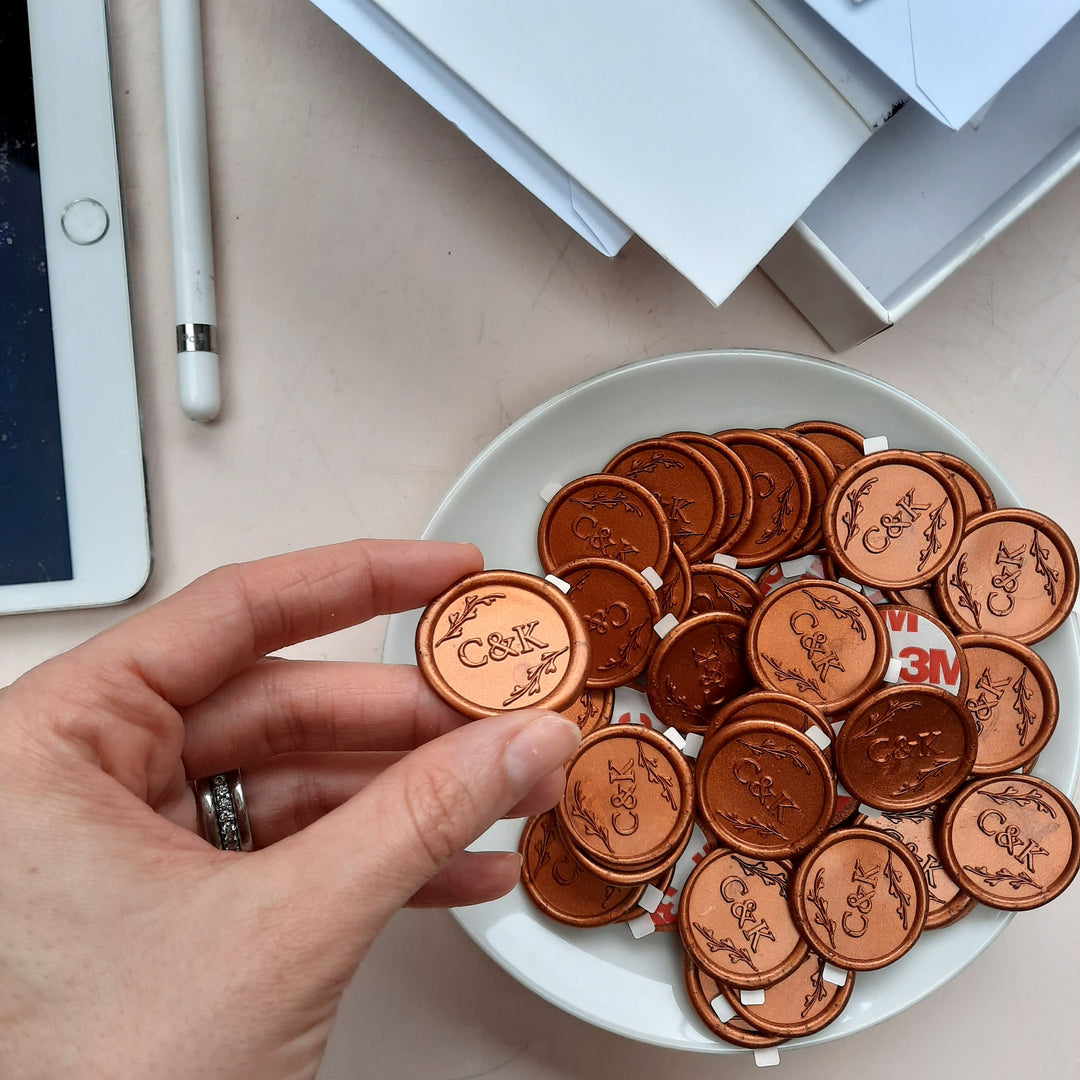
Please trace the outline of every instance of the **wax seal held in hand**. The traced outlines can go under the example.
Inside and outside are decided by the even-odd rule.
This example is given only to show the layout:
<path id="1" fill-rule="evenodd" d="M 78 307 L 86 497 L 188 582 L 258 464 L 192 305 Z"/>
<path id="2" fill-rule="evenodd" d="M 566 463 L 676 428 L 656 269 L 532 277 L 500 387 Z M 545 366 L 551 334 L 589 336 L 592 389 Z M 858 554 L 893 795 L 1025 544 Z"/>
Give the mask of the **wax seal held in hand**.
<path id="1" fill-rule="evenodd" d="M 559 590 L 541 579 L 517 571 L 485 571 L 462 579 L 426 607 L 416 630 L 416 651 L 419 668 L 436 693 L 459 712 L 474 718 L 521 708 L 567 709 L 584 690 L 590 662 L 588 635 L 584 622 Z"/>

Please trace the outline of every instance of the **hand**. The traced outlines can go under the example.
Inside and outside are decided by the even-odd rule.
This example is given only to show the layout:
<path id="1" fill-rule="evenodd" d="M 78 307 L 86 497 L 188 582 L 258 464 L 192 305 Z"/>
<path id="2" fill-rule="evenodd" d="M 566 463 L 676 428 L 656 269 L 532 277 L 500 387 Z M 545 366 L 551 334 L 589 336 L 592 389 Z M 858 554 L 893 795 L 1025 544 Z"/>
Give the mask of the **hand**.
<path id="1" fill-rule="evenodd" d="M 0 1075 L 15 1077 L 286 1077 L 314 1075 L 342 992 L 382 925 L 404 904 L 466 904 L 496 898 L 514 886 L 520 863 L 515 853 L 464 853 L 462 849 L 501 816 L 538 812 L 554 804 L 562 788 L 562 764 L 579 742 L 576 726 L 550 713 L 520 711 L 468 724 L 432 695 L 414 668 L 267 659 L 268 652 L 389 612 L 415 608 L 483 564 L 475 547 L 440 543 L 360 541 L 215 570 L 174 596 L 25 675 L 0 693 Z M 256 852 L 221 852 L 196 835 L 191 779 L 241 766 Z"/>

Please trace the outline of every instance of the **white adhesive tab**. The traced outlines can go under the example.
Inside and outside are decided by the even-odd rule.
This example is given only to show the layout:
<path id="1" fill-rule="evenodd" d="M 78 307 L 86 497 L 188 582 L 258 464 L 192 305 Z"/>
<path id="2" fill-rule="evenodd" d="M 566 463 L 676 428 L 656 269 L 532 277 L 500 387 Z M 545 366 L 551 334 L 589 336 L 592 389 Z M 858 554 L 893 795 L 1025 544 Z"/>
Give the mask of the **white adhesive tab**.
<path id="1" fill-rule="evenodd" d="M 883 435 L 868 437 L 863 439 L 863 451 L 864 455 L 868 455 L 889 449 L 889 442 L 887 436 Z"/>
<path id="2" fill-rule="evenodd" d="M 844 724 L 845 720 L 840 720 L 831 723 L 830 726 L 834 734 L 833 736 L 838 735 Z"/>
<path id="3" fill-rule="evenodd" d="M 682 751 L 686 757 L 697 758 L 703 745 L 704 740 L 702 735 L 691 732 L 685 736 Z"/>
<path id="4" fill-rule="evenodd" d="M 653 628 L 655 633 L 661 638 L 666 637 L 679 623 L 678 619 L 671 613 L 667 613 Z"/>
<path id="5" fill-rule="evenodd" d="M 626 922 L 635 939 L 640 939 L 651 934 L 655 931 L 655 925 L 650 914 L 645 914 Z"/>
<path id="6" fill-rule="evenodd" d="M 744 989 L 740 991 L 740 1000 L 742 1004 L 747 1006 L 762 1005 L 765 1003 L 765 989 Z"/>
<path id="7" fill-rule="evenodd" d="M 819 747 L 819 749 L 825 750 L 830 746 L 832 741 L 826 733 L 820 728 L 813 724 L 806 732 L 807 737 Z"/>
<path id="8" fill-rule="evenodd" d="M 839 780 L 837 780 L 836 787 L 836 791 L 837 797 L 844 798 L 850 798 L 851 795 Z"/>
<path id="9" fill-rule="evenodd" d="M 780 565 L 781 573 L 784 578 L 796 578 L 806 572 L 816 556 L 808 555 L 803 557 L 791 560 L 781 561 Z"/>
<path id="10" fill-rule="evenodd" d="M 771 1047 L 773 1048 L 758 1049 L 754 1051 L 755 1066 L 759 1067 L 766 1067 L 775 1066 L 780 1064 L 780 1055 L 778 1047 Z"/>
<path id="11" fill-rule="evenodd" d="M 837 579 L 837 584 L 844 586 L 856 592 L 860 593 L 864 593 L 864 586 L 861 584 L 847 577 L 841 577 Z"/>
<path id="12" fill-rule="evenodd" d="M 866 804 L 860 804 L 856 812 L 869 818 L 873 818 L 878 816 L 879 812 L 876 808 L 871 807 Z"/>
<path id="13" fill-rule="evenodd" d="M 710 1001 L 710 1005 L 714 1013 L 722 1023 L 728 1023 L 737 1015 L 736 1011 L 723 995 L 719 995 Z"/>
<path id="14" fill-rule="evenodd" d="M 560 491 L 563 485 L 553 481 L 544 486 L 540 491 L 540 496 L 545 503 L 550 502 L 553 497 Z"/>
<path id="15" fill-rule="evenodd" d="M 899 682 L 905 665 L 898 657 L 891 657 L 888 664 L 886 671 L 883 677 L 884 682 L 891 684 L 895 684 Z"/>
<path id="16" fill-rule="evenodd" d="M 659 590 L 663 585 L 663 579 L 652 566 L 648 566 L 641 571 L 642 575 L 650 586 L 655 590 Z"/>
<path id="17" fill-rule="evenodd" d="M 724 566 L 734 569 L 738 567 L 738 559 L 728 554 L 717 552 L 712 559 L 713 564 Z"/>
<path id="18" fill-rule="evenodd" d="M 681 753 L 685 747 L 685 739 L 681 733 L 673 727 L 668 726 L 662 733 Z"/>
<path id="19" fill-rule="evenodd" d="M 665 893 L 650 883 L 646 888 L 638 902 L 638 907 L 651 914 L 655 912 L 665 898 Z"/>
<path id="20" fill-rule="evenodd" d="M 826 961 L 822 973 L 822 980 L 836 986 L 843 986 L 847 983 L 848 972 Z"/>
<path id="21" fill-rule="evenodd" d="M 553 574 L 549 574 L 545 576 L 545 580 L 560 590 L 564 595 L 568 593 L 571 587 L 570 584 Z"/>

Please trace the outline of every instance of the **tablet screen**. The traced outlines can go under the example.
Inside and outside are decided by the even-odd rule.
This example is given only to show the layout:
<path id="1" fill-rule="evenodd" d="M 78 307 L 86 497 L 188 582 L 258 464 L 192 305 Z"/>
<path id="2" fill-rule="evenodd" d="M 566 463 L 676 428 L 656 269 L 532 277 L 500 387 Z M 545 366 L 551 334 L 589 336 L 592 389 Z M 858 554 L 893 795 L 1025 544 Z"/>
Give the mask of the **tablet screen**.
<path id="1" fill-rule="evenodd" d="M 0 4 L 0 585 L 72 579 L 72 566 L 64 476 L 34 106 L 27 11 L 24 3 Z"/>

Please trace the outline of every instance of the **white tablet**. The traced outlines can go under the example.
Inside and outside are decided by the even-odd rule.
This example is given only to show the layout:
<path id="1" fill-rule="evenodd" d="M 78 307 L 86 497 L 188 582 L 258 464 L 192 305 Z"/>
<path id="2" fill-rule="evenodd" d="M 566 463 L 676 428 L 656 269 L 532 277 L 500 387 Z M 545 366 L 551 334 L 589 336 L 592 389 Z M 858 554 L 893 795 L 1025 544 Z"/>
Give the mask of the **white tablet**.
<path id="1" fill-rule="evenodd" d="M 116 603 L 133 596 L 148 579 L 150 548 L 134 364 L 104 0 L 13 0 L 0 6 L 0 613 Z"/>

